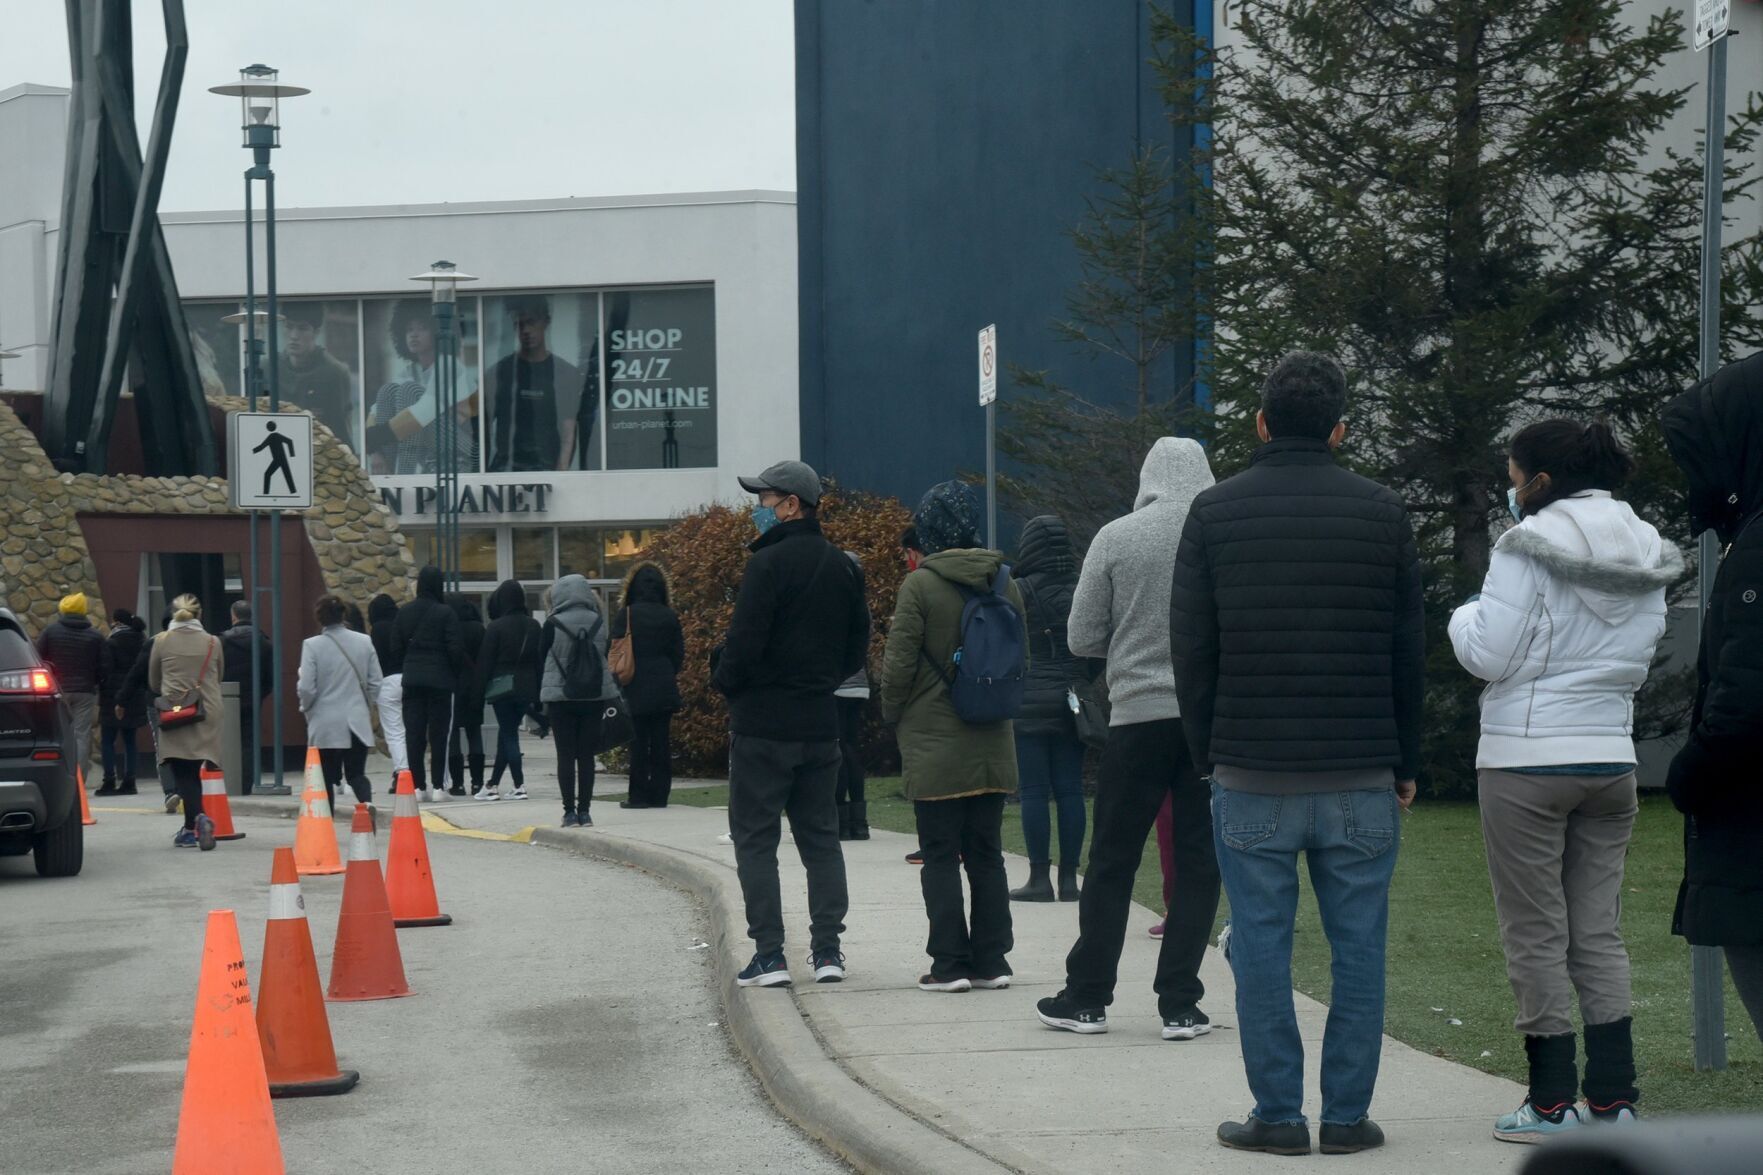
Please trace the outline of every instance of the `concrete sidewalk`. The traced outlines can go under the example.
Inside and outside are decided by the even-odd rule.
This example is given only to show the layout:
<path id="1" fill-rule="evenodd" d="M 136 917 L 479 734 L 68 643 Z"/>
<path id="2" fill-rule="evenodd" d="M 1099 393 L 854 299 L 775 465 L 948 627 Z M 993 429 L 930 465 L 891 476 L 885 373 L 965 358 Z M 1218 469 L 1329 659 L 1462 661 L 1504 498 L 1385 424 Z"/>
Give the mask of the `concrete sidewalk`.
<path id="1" fill-rule="evenodd" d="M 1063 960 L 1076 934 L 1076 904 L 1015 904 L 1014 985 L 1007 991 L 938 996 L 917 991 L 926 927 L 916 870 L 901 860 L 914 841 L 885 831 L 845 847 L 852 903 L 844 945 L 850 977 L 839 985 L 743 990 L 731 984 L 749 954 L 731 848 L 716 842 L 727 821 L 721 809 L 619 810 L 623 779 L 607 778 L 596 788 L 595 828 L 563 831 L 552 765 L 529 760 L 528 803 L 448 802 L 426 808 L 454 826 L 511 834 L 535 828 L 522 839 L 636 865 L 700 892 L 710 908 L 732 1028 L 760 1078 L 785 1113 L 867 1171 L 995 1171 L 1111 1175 L 1124 1171 L 1260 1172 L 1273 1159 L 1223 1150 L 1213 1138 L 1218 1122 L 1243 1116 L 1252 1104 L 1241 1066 L 1229 966 L 1213 951 L 1202 969 L 1214 1033 L 1191 1043 L 1163 1042 L 1151 982 L 1158 944 L 1144 933 L 1157 915 L 1136 907 L 1121 964 L 1122 979 L 1107 1034 L 1088 1038 L 1046 1029 L 1035 1019 L 1034 1002 L 1062 986 Z M 1522 1087 L 1430 1056 L 1386 1038 L 1378 1099 L 1371 1111 L 1390 1137 L 1383 1150 L 1328 1161 L 1363 1172 L 1489 1172 L 1515 1169 L 1529 1150 L 1492 1140 L 1492 1120 L 1520 1103 Z M 807 948 L 805 876 L 786 842 L 781 853 L 791 966 L 800 973 Z M 1307 1114 L 1317 1117 L 1317 1068 L 1326 1007 L 1298 995 L 1298 1013 L 1307 1051 Z M 1020 880 L 1026 863 L 1012 857 L 1011 876 Z"/>

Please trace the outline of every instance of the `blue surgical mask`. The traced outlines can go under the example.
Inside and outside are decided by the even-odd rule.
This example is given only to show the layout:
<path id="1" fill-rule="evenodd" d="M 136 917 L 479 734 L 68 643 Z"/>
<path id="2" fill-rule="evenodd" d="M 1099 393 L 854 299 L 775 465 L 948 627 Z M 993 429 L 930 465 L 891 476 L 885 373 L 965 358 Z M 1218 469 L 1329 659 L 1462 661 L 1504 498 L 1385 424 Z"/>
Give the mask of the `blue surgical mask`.
<path id="1" fill-rule="evenodd" d="M 759 534 L 763 535 L 780 522 L 775 508 L 771 506 L 759 505 L 754 508 L 752 515 L 752 520 Z"/>
<path id="2" fill-rule="evenodd" d="M 1509 487 L 1507 493 L 1508 509 L 1515 522 L 1522 522 L 1522 510 L 1517 499 L 1517 487 Z"/>

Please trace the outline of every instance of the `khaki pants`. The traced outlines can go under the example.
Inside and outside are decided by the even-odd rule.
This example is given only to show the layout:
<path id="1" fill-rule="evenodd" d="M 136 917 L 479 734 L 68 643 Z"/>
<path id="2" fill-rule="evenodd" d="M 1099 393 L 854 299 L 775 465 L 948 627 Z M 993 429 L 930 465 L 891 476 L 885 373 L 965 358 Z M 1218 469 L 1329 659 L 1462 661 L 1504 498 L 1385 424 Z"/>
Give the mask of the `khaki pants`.
<path id="1" fill-rule="evenodd" d="M 1489 869 L 1509 978 L 1519 1010 L 1514 1026 L 1526 1035 L 1549 1036 L 1573 1032 L 1572 1005 L 1577 992 L 1582 1019 L 1588 1026 L 1614 1022 L 1631 1014 L 1630 965 L 1619 926 L 1625 857 L 1637 811 L 1637 781 L 1633 773 L 1616 776 L 1546 776 L 1482 768 L 1478 773 L 1480 810 Z"/>

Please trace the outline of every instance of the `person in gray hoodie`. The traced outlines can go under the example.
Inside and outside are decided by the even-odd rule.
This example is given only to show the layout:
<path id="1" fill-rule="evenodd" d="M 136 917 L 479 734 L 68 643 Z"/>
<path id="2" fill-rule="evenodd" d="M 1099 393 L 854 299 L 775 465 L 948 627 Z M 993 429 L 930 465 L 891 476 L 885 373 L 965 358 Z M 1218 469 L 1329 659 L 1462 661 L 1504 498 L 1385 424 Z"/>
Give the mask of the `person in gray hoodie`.
<path id="1" fill-rule="evenodd" d="M 1134 512 L 1103 527 L 1088 550 L 1069 613 L 1067 639 L 1072 655 L 1105 659 L 1112 710 L 1096 799 L 1089 867 L 1079 901 L 1079 936 L 1067 958 L 1065 989 L 1038 1002 L 1039 1019 L 1047 1026 L 1085 1034 L 1106 1032 L 1136 875 L 1147 838 L 1166 796 L 1171 798 L 1174 817 L 1175 886 L 1154 981 L 1166 1040 L 1190 1040 L 1209 1032 L 1209 1021 L 1198 1005 L 1204 991 L 1198 973 L 1218 907 L 1220 880 L 1213 842 L 1208 791 L 1189 754 L 1180 719 L 1169 647 L 1170 597 L 1176 551 L 1193 499 L 1215 482 L 1205 452 L 1194 439 L 1159 438 L 1144 461 Z"/>
<path id="2" fill-rule="evenodd" d="M 609 632 L 599 600 L 585 577 L 573 573 L 560 578 L 553 587 L 551 611 L 541 630 L 540 655 L 543 671 L 540 698 L 556 740 L 559 783 L 564 814 L 562 827 L 592 827 L 590 810 L 595 778 L 595 750 L 606 700 L 619 695 L 608 661 Z M 526 798 L 517 784 L 513 798 Z"/>

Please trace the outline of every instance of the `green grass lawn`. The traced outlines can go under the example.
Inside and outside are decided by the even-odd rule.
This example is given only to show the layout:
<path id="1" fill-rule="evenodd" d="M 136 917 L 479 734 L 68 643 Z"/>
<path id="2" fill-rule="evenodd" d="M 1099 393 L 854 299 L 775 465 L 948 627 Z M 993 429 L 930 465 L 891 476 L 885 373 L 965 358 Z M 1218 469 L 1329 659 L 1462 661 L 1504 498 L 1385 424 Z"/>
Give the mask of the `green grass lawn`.
<path id="1" fill-rule="evenodd" d="M 1511 1028 L 1514 1010 L 1498 937 L 1476 807 L 1468 803 L 1420 803 L 1403 821 L 1403 843 L 1392 890 L 1388 972 L 1388 1033 L 1419 1049 L 1522 1082 L 1526 1076 L 1521 1037 Z M 1728 983 L 1729 1070 L 1722 1073 L 1696 1073 L 1692 1063 L 1688 947 L 1668 930 L 1681 870 L 1681 820 L 1662 796 L 1643 799 L 1627 867 L 1623 925 L 1633 965 L 1636 1041 L 1645 1109 L 1656 1112 L 1716 1109 L 1763 1110 L 1763 1046 Z M 1294 982 L 1298 989 L 1326 1002 L 1329 994 L 1329 951 L 1305 880 L 1295 939 Z M 869 780 L 871 826 L 910 834 L 915 829 L 911 804 L 900 796 L 898 778 Z M 1134 895 L 1145 907 L 1159 909 L 1161 885 L 1155 842 L 1150 838 Z M 725 787 L 675 789 L 675 801 L 706 807 L 726 803 Z M 1019 808 L 1006 808 L 1004 839 L 1007 850 L 1024 853 Z"/>

